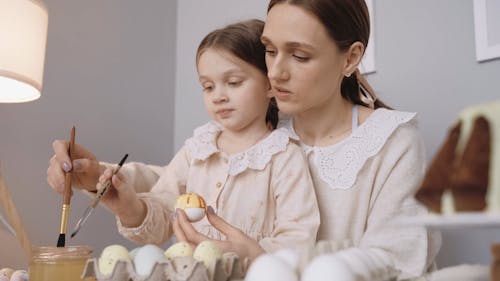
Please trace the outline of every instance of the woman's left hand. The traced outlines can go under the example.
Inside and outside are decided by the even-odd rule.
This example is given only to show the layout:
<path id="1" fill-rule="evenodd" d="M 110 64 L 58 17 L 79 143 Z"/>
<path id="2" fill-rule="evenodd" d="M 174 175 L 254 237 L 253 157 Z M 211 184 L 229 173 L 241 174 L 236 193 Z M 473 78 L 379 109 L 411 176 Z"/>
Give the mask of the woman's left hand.
<path id="1" fill-rule="evenodd" d="M 189 221 L 184 211 L 180 209 L 177 209 L 175 219 L 173 223 L 173 231 L 178 241 L 184 241 L 196 245 L 204 241 L 209 240 L 215 243 L 222 252 L 233 252 L 237 254 L 241 260 L 248 258 L 250 262 L 265 252 L 256 240 L 249 237 L 239 229 L 232 226 L 220 217 L 216 215 L 211 206 L 209 206 L 205 212 L 208 220 L 216 229 L 226 236 L 226 240 L 218 240 L 212 239 L 198 232 Z"/>

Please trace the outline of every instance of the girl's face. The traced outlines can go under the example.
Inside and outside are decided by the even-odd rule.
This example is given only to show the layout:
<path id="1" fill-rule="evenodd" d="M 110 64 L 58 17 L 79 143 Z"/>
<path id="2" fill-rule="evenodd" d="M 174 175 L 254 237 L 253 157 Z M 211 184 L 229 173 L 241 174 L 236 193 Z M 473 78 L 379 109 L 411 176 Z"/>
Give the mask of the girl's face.
<path id="1" fill-rule="evenodd" d="M 208 48 L 202 52 L 199 57 L 197 66 L 200 83 L 203 89 L 205 106 L 211 118 L 219 123 L 227 130 L 234 131 L 241 131 L 247 129 L 252 126 L 265 126 L 265 117 L 271 96 L 270 86 L 266 75 L 257 68 L 226 51 L 220 49 Z"/>
<path id="2" fill-rule="evenodd" d="M 346 55 L 339 50 L 323 25 L 312 13 L 294 5 L 283 3 L 274 6 L 268 13 L 262 37 L 262 41 L 266 48 L 266 61 L 269 77 L 280 111 L 289 114 L 299 114 L 326 105 L 334 99 L 340 99 L 340 86 L 345 70 Z"/>

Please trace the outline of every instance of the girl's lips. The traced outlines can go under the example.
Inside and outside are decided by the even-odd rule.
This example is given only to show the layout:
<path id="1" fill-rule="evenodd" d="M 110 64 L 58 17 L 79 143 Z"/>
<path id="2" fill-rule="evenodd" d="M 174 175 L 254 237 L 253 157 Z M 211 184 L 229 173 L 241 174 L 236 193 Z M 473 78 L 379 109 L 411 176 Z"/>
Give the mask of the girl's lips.
<path id="1" fill-rule="evenodd" d="M 234 109 L 219 109 L 221 110 L 217 110 L 216 113 L 218 116 L 222 118 L 226 118 L 230 116 L 233 110 Z"/>

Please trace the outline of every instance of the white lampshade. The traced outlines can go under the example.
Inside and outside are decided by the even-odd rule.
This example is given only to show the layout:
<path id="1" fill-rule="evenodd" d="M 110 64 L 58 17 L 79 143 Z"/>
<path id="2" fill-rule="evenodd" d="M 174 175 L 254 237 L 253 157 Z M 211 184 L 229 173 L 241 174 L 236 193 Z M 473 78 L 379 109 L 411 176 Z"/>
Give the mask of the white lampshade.
<path id="1" fill-rule="evenodd" d="M 0 102 L 24 102 L 34 100 L 40 97 L 42 87 L 48 20 L 48 13 L 44 4 L 38 0 L 0 0 Z"/>

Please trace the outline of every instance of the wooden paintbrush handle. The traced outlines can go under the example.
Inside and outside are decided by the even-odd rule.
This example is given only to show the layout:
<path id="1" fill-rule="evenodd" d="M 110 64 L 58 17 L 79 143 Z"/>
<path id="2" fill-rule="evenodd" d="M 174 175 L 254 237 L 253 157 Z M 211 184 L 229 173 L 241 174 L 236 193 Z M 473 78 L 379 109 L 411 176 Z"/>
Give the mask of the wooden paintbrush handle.
<path id="1" fill-rule="evenodd" d="M 68 205 L 70 204 L 71 194 L 71 174 L 73 167 L 70 171 L 66 172 L 65 177 L 64 189 L 63 198 L 63 204 Z M 71 162 L 72 162 L 74 155 L 75 137 L 75 127 L 73 126 L 71 130 L 71 135 L 68 152 Z M 73 165 L 72 163 L 70 164 Z"/>

